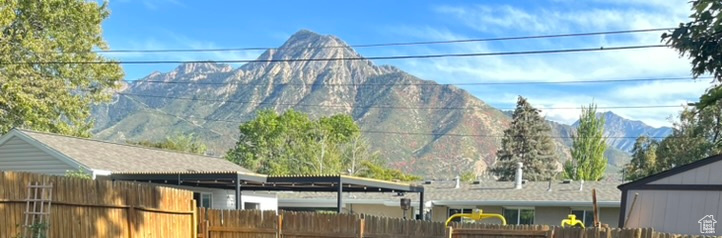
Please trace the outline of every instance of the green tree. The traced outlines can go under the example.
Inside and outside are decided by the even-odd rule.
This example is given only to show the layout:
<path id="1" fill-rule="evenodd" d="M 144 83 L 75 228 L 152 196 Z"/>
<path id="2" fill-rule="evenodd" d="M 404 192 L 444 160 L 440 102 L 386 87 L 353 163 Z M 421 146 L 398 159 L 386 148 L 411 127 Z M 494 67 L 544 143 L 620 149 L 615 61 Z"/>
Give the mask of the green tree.
<path id="1" fill-rule="evenodd" d="M 576 180 L 597 181 L 602 179 L 607 167 L 607 160 L 604 156 L 607 145 L 604 136 L 604 118 L 598 116 L 596 112 L 597 106 L 592 104 L 587 107 L 582 107 L 582 111 L 580 117 L 578 126 L 573 136 L 573 142 L 571 150 L 572 158 L 564 164 L 563 178 Z"/>
<path id="2" fill-rule="evenodd" d="M 722 101 L 717 101 L 712 104 L 702 109 L 696 108 L 685 108 L 680 114 L 678 122 L 674 123 L 674 129 L 672 134 L 658 143 L 645 138 L 638 139 L 639 146 L 635 146 L 633 161 L 626 165 L 624 171 L 626 179 L 633 180 L 661 171 L 670 169 L 678 166 L 683 165 L 714 155 L 722 153 Z"/>
<path id="3" fill-rule="evenodd" d="M 368 144 L 361 134 L 358 126 L 349 115 L 336 115 L 312 120 L 306 114 L 293 110 L 289 110 L 281 114 L 271 110 L 265 110 L 258 113 L 256 118 L 239 126 L 240 132 L 239 140 L 236 144 L 226 155 L 226 159 L 259 173 L 278 175 L 301 174 L 345 174 L 382 179 L 405 181 L 418 178 L 402 173 L 401 171 L 386 168 L 381 160 L 378 152 L 370 149 Z"/>
<path id="4" fill-rule="evenodd" d="M 629 164 L 626 165 L 622 172 L 625 180 L 635 180 L 652 174 L 658 172 L 657 154 L 658 142 L 642 135 L 641 137 L 637 138 L 632 151 L 632 158 Z"/>
<path id="5" fill-rule="evenodd" d="M 65 174 L 66 177 L 78 178 L 83 179 L 92 179 L 92 175 L 88 173 L 82 169 L 79 169 L 75 170 L 67 170 Z"/>
<path id="6" fill-rule="evenodd" d="M 0 134 L 4 134 L 12 128 L 17 127 L 83 137 L 89 136 L 89 131 L 93 126 L 90 120 L 90 108 L 92 104 L 109 100 L 113 89 L 123 77 L 123 72 L 119 65 L 92 51 L 108 48 L 102 37 L 101 23 L 109 16 L 107 2 L 100 5 L 94 1 L 76 0 L 48 0 L 38 1 L 0 0 L 0 93 Z M 87 62 L 87 61 L 107 63 L 90 64 L 72 63 L 51 63 L 55 62 Z"/>
<path id="7" fill-rule="evenodd" d="M 361 172 L 360 170 L 359 176 L 384 180 L 393 181 L 418 181 L 422 179 L 421 177 L 413 175 L 406 174 L 399 170 L 394 169 L 386 168 L 379 164 L 371 161 L 363 161 L 361 164 L 363 168 Z"/>
<path id="8" fill-rule="evenodd" d="M 714 76 L 715 80 L 722 82 L 722 48 L 718 47 L 722 44 L 722 20 L 720 16 L 720 11 L 722 11 L 722 3 L 718 0 L 691 0 L 691 6 L 692 14 L 690 15 L 691 21 L 686 23 L 682 23 L 675 29 L 670 32 L 661 34 L 662 41 L 679 52 L 680 56 L 686 56 L 692 60 L 692 75 L 696 78 L 705 74 L 710 74 Z M 705 94 L 700 97 L 700 103 L 696 105 L 700 109 L 710 105 L 722 98 L 722 87 L 716 86 L 707 90 Z"/>
<path id="9" fill-rule="evenodd" d="M 466 171 L 460 175 L 460 180 L 464 182 L 472 182 L 476 180 L 477 179 L 477 175 L 473 172 L 471 171 Z"/>
<path id="10" fill-rule="evenodd" d="M 524 165 L 524 177 L 530 181 L 551 179 L 554 175 L 557 168 L 558 163 L 555 146 L 550 135 L 550 127 L 546 122 L 539 114 L 539 110 L 532 107 L 525 98 L 519 96 L 516 108 L 512 116 L 512 121 L 510 127 L 504 131 L 501 148 L 497 153 L 497 160 L 491 171 L 497 175 L 500 180 L 506 181 L 513 180 L 516 172 L 516 163 L 521 161 Z"/>
<path id="11" fill-rule="evenodd" d="M 193 134 L 188 135 L 178 134 L 176 135 L 167 137 L 160 141 L 144 141 L 134 142 L 130 141 L 127 143 L 134 144 L 149 147 L 153 147 L 162 149 L 178 151 L 191 153 L 203 155 L 206 153 L 207 149 L 206 145 L 199 141 Z"/>

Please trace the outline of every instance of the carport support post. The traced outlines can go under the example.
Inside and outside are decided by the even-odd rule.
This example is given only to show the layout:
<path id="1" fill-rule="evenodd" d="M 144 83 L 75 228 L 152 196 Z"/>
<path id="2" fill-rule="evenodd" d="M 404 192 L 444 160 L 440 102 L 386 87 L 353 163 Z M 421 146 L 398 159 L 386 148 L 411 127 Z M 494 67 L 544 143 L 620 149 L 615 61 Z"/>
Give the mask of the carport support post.
<path id="1" fill-rule="evenodd" d="M 341 180 L 340 179 L 338 183 L 337 194 L 337 212 L 338 214 L 342 213 L 342 201 L 343 195 L 342 197 L 343 188 L 343 184 Z"/>
<path id="2" fill-rule="evenodd" d="M 235 191 L 235 206 L 236 210 L 240 210 L 242 209 L 241 196 L 241 190 L 240 177 L 241 176 L 237 175 L 235 181 L 236 188 Z"/>
<path id="3" fill-rule="evenodd" d="M 419 209 L 419 216 L 418 220 L 424 220 L 424 192 L 420 192 L 419 195 L 420 200 Z"/>

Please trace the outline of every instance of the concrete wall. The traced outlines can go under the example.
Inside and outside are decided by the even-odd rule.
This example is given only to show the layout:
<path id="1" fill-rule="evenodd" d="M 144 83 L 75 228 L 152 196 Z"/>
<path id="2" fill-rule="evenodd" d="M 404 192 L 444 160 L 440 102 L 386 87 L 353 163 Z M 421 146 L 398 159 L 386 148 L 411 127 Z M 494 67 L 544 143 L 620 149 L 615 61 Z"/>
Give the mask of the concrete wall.
<path id="1" fill-rule="evenodd" d="M 710 214 L 716 219 L 722 218 L 722 191 L 684 191 L 662 190 L 628 190 L 627 195 L 626 212 L 625 216 L 628 217 L 626 223 L 626 227 L 651 227 L 658 231 L 684 234 L 701 235 L 699 220 Z M 722 235 L 722 227 L 718 224 L 716 236 Z M 635 194 L 638 194 L 636 201 L 632 209 L 632 205 Z M 721 219 L 718 223 L 722 223 Z"/>
<path id="2" fill-rule="evenodd" d="M 17 137 L 12 137 L 0 146 L 0 170 L 13 171 L 20 171 L 54 175 L 64 175 L 69 170 L 75 170 L 75 168 L 35 147 L 23 140 Z"/>

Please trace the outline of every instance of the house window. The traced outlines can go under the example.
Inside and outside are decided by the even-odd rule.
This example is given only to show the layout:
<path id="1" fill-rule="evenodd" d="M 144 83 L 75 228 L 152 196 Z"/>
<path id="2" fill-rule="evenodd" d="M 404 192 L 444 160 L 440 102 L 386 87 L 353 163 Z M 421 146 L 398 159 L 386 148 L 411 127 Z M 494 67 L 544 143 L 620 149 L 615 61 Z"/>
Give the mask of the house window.
<path id="1" fill-rule="evenodd" d="M 508 224 L 512 225 L 529 224 L 534 224 L 535 212 L 533 208 L 504 208 L 502 213 Z"/>
<path id="2" fill-rule="evenodd" d="M 199 207 L 210 208 L 211 208 L 212 202 L 212 195 L 211 193 L 203 192 L 194 192 L 193 198 L 196 200 Z"/>
<path id="3" fill-rule="evenodd" d="M 448 216 L 446 217 L 449 217 L 455 214 L 461 213 L 465 213 L 467 214 L 472 213 L 473 209 L 469 208 L 449 208 L 448 211 Z M 452 219 L 452 222 L 460 222 L 462 221 L 461 218 L 456 218 Z M 467 220 L 469 219 L 464 219 Z"/>
<path id="4" fill-rule="evenodd" d="M 585 227 L 589 227 L 593 226 L 594 218 L 593 211 L 587 210 L 573 210 L 572 209 L 571 214 L 575 215 L 577 220 L 581 220 L 584 223 Z"/>
<path id="5" fill-rule="evenodd" d="M 247 210 L 260 210 L 260 203 L 244 202 L 244 209 Z"/>

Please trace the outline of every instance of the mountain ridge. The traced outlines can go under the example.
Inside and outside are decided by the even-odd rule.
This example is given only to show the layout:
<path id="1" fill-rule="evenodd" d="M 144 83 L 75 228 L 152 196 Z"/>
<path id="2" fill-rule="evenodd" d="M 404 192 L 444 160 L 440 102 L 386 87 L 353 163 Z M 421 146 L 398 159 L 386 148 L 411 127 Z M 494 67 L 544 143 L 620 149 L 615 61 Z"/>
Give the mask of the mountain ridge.
<path id="1" fill-rule="evenodd" d="M 362 56 L 336 36 L 322 35 L 306 30 L 300 30 L 278 48 L 265 50 L 258 58 L 261 62 L 251 62 L 235 68 L 229 65 L 210 62 L 182 64 L 169 72 L 154 72 L 143 78 L 127 83 L 110 103 L 95 107 L 93 111 L 96 126 L 93 132 L 97 138 L 115 141 L 159 140 L 171 134 L 194 134 L 206 142 L 212 155 L 220 156 L 235 144 L 240 123 L 252 119 L 259 110 L 269 109 L 281 112 L 292 108 L 316 117 L 342 113 L 351 115 L 363 130 L 383 133 L 365 133 L 374 149 L 380 150 L 390 166 L 430 177 L 446 176 L 471 170 L 480 173 L 495 162 L 495 154 L 500 145 L 500 139 L 510 120 L 509 116 L 462 89 L 451 85 L 442 85 L 430 80 L 424 80 L 389 65 L 376 65 L 368 60 L 338 61 L 281 61 L 277 60 L 319 58 L 358 58 Z M 555 139 L 561 160 L 569 158 L 568 149 L 571 140 L 560 137 Z M 568 125 L 552 124 L 554 133 L 561 135 L 570 134 L 573 129 Z M 462 110 L 457 108 L 474 108 Z"/>

